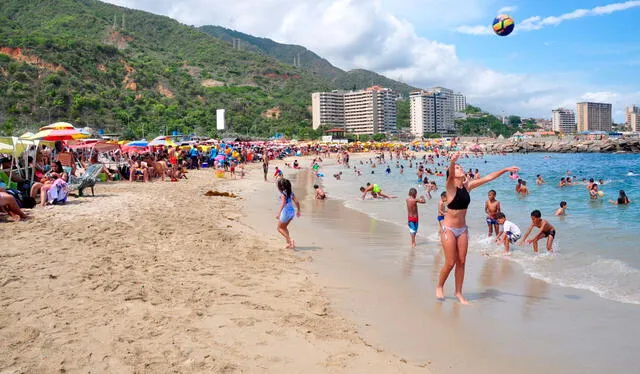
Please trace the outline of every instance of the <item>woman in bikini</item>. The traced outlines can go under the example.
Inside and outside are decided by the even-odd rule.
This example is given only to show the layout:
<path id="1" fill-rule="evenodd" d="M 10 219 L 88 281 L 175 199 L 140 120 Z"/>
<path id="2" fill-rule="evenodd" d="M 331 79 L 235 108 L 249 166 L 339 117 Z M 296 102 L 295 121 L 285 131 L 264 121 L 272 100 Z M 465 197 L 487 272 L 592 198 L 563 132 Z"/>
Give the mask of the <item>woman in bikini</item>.
<path id="1" fill-rule="evenodd" d="M 451 271 L 455 268 L 455 295 L 462 304 L 468 304 L 462 293 L 466 258 L 468 247 L 468 229 L 466 223 L 466 213 L 471 200 L 469 193 L 473 189 L 496 179 L 504 173 L 519 171 L 519 168 L 514 166 L 491 173 L 479 179 L 467 180 L 464 169 L 456 163 L 461 154 L 456 154 L 451 157 L 446 183 L 447 209 L 442 225 L 441 241 L 445 256 L 445 262 L 441 270 L 435 296 L 439 299 L 444 299 L 444 285 Z"/>

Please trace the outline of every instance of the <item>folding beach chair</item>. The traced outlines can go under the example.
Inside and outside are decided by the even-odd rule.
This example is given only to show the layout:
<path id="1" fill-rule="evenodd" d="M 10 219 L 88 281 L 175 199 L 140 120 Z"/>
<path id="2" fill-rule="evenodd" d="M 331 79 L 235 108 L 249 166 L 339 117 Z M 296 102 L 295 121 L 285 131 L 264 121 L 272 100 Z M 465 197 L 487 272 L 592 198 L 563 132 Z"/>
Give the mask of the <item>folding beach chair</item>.
<path id="1" fill-rule="evenodd" d="M 80 177 L 71 176 L 68 185 L 68 190 L 71 191 L 78 190 L 78 196 L 82 196 L 84 188 L 91 188 L 92 196 L 94 196 L 94 187 L 98 179 L 98 175 L 102 172 L 103 166 L 102 164 L 91 164 L 86 170 Z"/>

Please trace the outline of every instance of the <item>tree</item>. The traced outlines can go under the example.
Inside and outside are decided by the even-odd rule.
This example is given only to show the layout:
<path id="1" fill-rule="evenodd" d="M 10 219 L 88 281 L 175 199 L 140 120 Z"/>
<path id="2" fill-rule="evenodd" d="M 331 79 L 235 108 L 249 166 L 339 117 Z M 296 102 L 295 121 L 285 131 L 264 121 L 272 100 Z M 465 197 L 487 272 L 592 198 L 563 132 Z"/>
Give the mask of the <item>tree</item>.
<path id="1" fill-rule="evenodd" d="M 508 118 L 508 123 L 512 126 L 520 126 L 521 122 L 522 122 L 521 117 L 514 115 L 510 115 Z"/>

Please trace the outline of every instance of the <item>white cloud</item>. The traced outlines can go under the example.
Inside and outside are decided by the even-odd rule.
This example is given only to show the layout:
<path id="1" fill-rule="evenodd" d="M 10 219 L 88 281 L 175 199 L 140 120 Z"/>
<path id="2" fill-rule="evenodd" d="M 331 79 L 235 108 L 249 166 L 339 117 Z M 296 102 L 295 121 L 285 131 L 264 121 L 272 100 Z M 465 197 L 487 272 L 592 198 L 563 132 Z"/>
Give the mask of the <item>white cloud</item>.
<path id="1" fill-rule="evenodd" d="M 515 12 L 517 10 L 517 6 L 507 6 L 500 8 L 497 13 L 498 14 L 507 14 Z"/>
<path id="2" fill-rule="evenodd" d="M 456 31 L 460 33 L 474 35 L 489 35 L 493 34 L 493 29 L 489 26 L 484 26 L 480 25 L 474 26 L 463 26 L 456 27 Z"/>
<path id="3" fill-rule="evenodd" d="M 565 21 L 573 20 L 589 16 L 607 15 L 612 13 L 640 7 L 640 0 L 633 0 L 601 6 L 598 6 L 591 9 L 579 9 L 557 16 L 550 16 L 546 17 L 534 16 L 527 18 L 517 24 L 517 30 L 526 31 L 530 31 L 539 30 L 548 26 L 555 26 Z M 458 26 L 456 31 L 467 34 L 476 35 L 483 35 L 485 34 L 473 32 L 480 29 L 481 26 Z M 509 7 L 505 7 L 499 10 L 499 13 L 508 13 Z"/>
<path id="4" fill-rule="evenodd" d="M 392 78 L 402 80 L 414 86 L 426 88 L 439 84 L 467 94 L 470 103 L 496 113 L 513 113 L 529 116 L 550 116 L 551 109 L 560 105 L 568 105 L 580 100 L 586 93 L 599 91 L 576 83 L 581 80 L 568 77 L 566 73 L 550 76 L 502 73 L 467 61 L 461 61 L 454 45 L 446 44 L 418 35 L 411 20 L 398 16 L 391 0 L 237 0 L 232 2 L 219 0 L 107 0 L 112 3 L 174 17 L 184 23 L 197 25 L 208 24 L 220 25 L 258 36 L 271 38 L 280 42 L 303 45 L 343 69 L 362 68 L 372 70 Z M 428 2 L 435 6 L 450 4 L 450 0 L 407 0 L 411 3 Z M 490 0 L 459 0 L 470 7 L 483 3 L 489 4 Z M 491 33 L 491 28 L 483 26 L 473 31 L 479 33 Z M 622 94 L 614 99 L 619 103 L 632 97 Z"/>

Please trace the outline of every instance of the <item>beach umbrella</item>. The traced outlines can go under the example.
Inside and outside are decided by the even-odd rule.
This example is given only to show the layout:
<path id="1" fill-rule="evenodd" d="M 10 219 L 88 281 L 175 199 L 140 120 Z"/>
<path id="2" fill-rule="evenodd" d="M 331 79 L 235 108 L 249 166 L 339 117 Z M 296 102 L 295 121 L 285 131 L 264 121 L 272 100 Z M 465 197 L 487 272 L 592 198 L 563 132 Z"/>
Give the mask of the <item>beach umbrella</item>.
<path id="1" fill-rule="evenodd" d="M 219 155 L 215 157 L 214 160 L 219 161 L 220 161 L 225 159 L 225 155 Z"/>
<path id="2" fill-rule="evenodd" d="M 153 139 L 150 143 L 149 141 L 148 146 L 171 146 L 175 147 L 177 144 L 168 136 L 160 136 Z"/>
<path id="3" fill-rule="evenodd" d="M 61 141 L 62 140 L 71 140 L 87 138 L 88 134 L 84 134 L 75 128 L 71 124 L 63 122 L 59 122 L 47 126 L 41 127 L 39 132 L 35 134 L 28 138 L 30 140 Z"/>
<path id="4" fill-rule="evenodd" d="M 145 140 L 139 140 L 137 141 L 133 141 L 126 144 L 127 147 L 141 147 L 143 148 L 148 146 L 150 144 Z"/>

